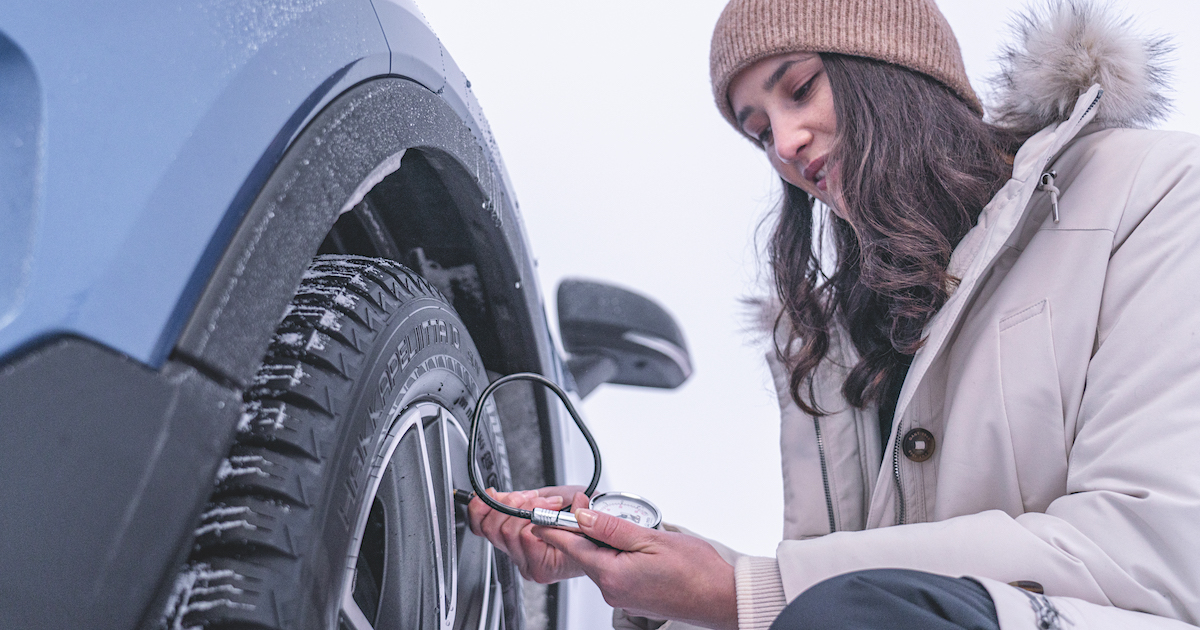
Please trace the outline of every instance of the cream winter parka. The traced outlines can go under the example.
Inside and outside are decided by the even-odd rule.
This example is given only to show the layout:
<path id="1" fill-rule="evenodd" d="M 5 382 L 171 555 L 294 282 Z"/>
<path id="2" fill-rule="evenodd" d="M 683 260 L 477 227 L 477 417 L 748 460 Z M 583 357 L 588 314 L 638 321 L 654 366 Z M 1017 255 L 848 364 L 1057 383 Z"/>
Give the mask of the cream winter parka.
<path id="1" fill-rule="evenodd" d="M 851 409 L 839 394 L 843 379 L 857 358 L 844 340 L 816 376 L 819 405 L 837 412 L 819 419 L 806 415 L 790 401 L 784 369 L 770 360 L 781 405 L 786 538 L 773 558 L 741 557 L 735 560 L 741 628 L 766 628 L 786 603 L 822 579 L 863 568 L 898 567 L 979 579 L 993 596 L 1003 630 L 1046 628 L 1178 628 L 1200 621 L 1200 137 L 1125 128 L 1152 120 L 1165 103 L 1155 92 L 1154 45 L 1132 40 L 1121 23 L 1078 3 L 1060 3 L 1054 11 L 1025 21 L 1023 48 L 1009 51 L 999 107 L 991 112 L 1009 124 L 1044 127 L 1016 155 L 1013 175 L 954 252 L 949 271 L 962 282 L 926 329 L 927 341 L 915 358 L 900 395 L 891 438 L 881 447 L 875 409 Z M 932 457 L 920 462 L 906 456 L 899 443 L 917 428 L 934 436 Z M 1040 582 L 1046 597 L 1006 585 L 1018 579 Z"/>
<path id="2" fill-rule="evenodd" d="M 1162 114 L 1166 101 L 1156 92 L 1163 74 L 1154 64 L 1162 45 L 1133 38 L 1127 26 L 1080 0 L 1071 0 L 1022 21 L 1022 44 L 1008 52 L 998 104 L 989 113 L 1007 125 L 1038 131 L 1016 155 L 1013 174 L 954 252 L 948 271 L 962 282 L 926 329 L 927 341 L 914 359 L 902 389 L 889 442 L 880 445 L 876 410 L 850 408 L 839 392 L 855 356 L 845 335 L 815 376 L 818 405 L 835 413 L 814 419 L 790 401 L 787 373 L 769 356 L 781 407 L 785 510 L 784 539 L 773 558 L 742 556 L 715 544 L 735 568 L 740 628 L 766 629 L 789 601 L 825 578 L 865 568 L 897 567 L 979 579 L 993 596 L 1002 630 L 1171 629 L 1200 623 L 1200 137 L 1130 128 L 1151 123 Z M 916 428 L 933 435 L 932 456 L 922 462 L 906 456 L 900 442 Z M 650 628 L 660 624 L 616 613 L 619 628 Z M 1007 585 L 1015 581 L 1038 582 L 1046 596 Z"/>
<path id="3" fill-rule="evenodd" d="M 743 556 L 714 544 L 735 565 L 740 629 L 767 629 L 787 602 L 825 578 L 865 568 L 897 567 L 978 579 L 993 597 L 1002 630 L 1182 629 L 1200 623 L 1200 137 L 1129 128 L 1154 122 L 1166 105 L 1156 89 L 1164 74 L 1154 64 L 1162 44 L 1134 39 L 1126 25 L 1081 0 L 1066 0 L 1022 21 L 1022 43 L 1008 52 L 999 101 L 990 113 L 1002 123 L 1037 132 L 1015 158 L 1013 174 L 954 252 L 948 271 L 962 282 L 931 322 L 902 388 L 889 441 L 881 446 L 875 409 L 855 410 L 840 396 L 841 385 L 856 357 L 844 337 L 815 376 L 818 405 L 835 413 L 813 419 L 790 400 L 787 373 L 769 356 L 782 411 L 781 439 L 785 500 L 784 539 L 773 558 Z M 932 456 L 922 462 L 906 456 L 899 443 L 916 428 L 933 435 Z M 617 628 L 654 628 L 662 624 L 616 611 Z M 1038 582 L 1045 596 L 1007 585 L 1016 580 Z M 662 630 L 687 627 L 671 621 Z"/>

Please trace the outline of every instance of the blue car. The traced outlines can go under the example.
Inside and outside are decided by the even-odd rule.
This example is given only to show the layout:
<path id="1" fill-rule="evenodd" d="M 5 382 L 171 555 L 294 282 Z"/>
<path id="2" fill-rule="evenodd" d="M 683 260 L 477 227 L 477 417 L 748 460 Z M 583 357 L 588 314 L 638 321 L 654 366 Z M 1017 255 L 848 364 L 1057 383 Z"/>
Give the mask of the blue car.
<path id="1" fill-rule="evenodd" d="M 691 373 L 686 345 L 672 317 L 648 299 L 603 284 L 571 280 L 558 288 L 561 352 L 552 340 L 511 184 L 467 80 L 410 0 L 199 0 L 194 2 L 7 0 L 0 9 L 0 628 L 405 628 L 562 628 L 568 606 L 566 589 L 525 584 L 504 556 L 468 530 L 453 491 L 467 489 L 467 430 L 481 390 L 501 375 L 526 371 L 544 374 L 582 397 L 603 382 L 676 387 Z M 474 463 L 488 485 L 503 489 L 565 484 L 570 420 L 544 390 L 506 386 L 484 407 Z"/>

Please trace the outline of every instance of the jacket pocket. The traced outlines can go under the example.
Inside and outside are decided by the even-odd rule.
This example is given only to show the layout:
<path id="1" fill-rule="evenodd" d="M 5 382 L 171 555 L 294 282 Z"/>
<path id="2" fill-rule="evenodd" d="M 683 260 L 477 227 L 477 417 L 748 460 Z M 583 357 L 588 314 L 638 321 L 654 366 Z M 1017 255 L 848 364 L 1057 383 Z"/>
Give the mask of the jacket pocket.
<path id="1" fill-rule="evenodd" d="M 1057 364 L 1054 352 L 1050 303 L 1044 300 L 999 320 L 1000 371 L 1002 392 L 1022 501 L 1026 511 L 1044 512 L 1051 501 L 1065 494 L 1067 466 L 1064 413 Z"/>

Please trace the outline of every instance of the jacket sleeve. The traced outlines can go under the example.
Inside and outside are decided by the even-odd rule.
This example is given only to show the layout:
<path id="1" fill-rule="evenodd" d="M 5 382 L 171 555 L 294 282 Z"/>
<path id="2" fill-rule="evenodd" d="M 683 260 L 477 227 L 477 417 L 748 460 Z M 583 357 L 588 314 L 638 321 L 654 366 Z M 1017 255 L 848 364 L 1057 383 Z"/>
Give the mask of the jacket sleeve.
<path id="1" fill-rule="evenodd" d="M 735 566 L 735 581 L 737 593 L 738 616 L 739 630 L 767 630 L 786 606 L 788 601 L 781 578 L 779 563 L 773 558 L 742 556 Z"/>
<path id="2" fill-rule="evenodd" d="M 1184 134 L 1162 135 L 1140 164 L 1107 165 L 1116 172 L 1135 169 L 1105 277 L 1097 334 L 1068 463 L 1067 493 L 1051 502 L 1045 513 L 1028 513 L 1014 517 L 996 510 L 932 522 L 832 534 L 815 539 L 784 541 L 776 550 L 780 579 L 788 601 L 821 580 L 850 571 L 880 567 L 900 567 L 951 575 L 976 575 L 1004 582 L 1030 578 L 1042 583 L 1048 593 L 1200 623 L 1200 444 L 1200 225 L 1200 140 Z"/>

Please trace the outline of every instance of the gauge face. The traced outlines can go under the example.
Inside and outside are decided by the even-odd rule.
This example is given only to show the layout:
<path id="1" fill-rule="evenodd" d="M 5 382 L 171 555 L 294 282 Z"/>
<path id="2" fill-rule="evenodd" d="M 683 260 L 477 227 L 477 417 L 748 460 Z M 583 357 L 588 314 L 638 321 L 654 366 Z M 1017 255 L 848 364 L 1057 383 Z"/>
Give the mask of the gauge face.
<path id="1" fill-rule="evenodd" d="M 619 492 L 610 492 L 595 496 L 592 500 L 591 509 L 618 517 L 645 527 L 654 528 L 661 523 L 661 513 L 655 505 L 649 501 L 634 494 Z"/>

